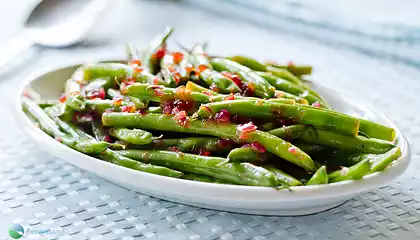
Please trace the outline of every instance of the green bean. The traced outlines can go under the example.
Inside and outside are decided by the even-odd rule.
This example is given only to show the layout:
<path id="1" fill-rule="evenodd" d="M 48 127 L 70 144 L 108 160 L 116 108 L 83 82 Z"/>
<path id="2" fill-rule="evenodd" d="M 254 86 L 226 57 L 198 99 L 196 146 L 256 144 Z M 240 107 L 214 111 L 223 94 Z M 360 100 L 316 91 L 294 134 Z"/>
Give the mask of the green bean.
<path id="1" fill-rule="evenodd" d="M 283 98 L 292 99 L 296 101 L 298 103 L 307 105 L 308 104 L 309 104 L 308 100 L 302 97 L 297 96 L 284 91 L 278 90 L 275 91 L 275 96 L 278 98 Z"/>
<path id="2" fill-rule="evenodd" d="M 267 160 L 267 155 L 266 153 L 262 153 L 255 149 L 251 147 L 241 147 L 243 148 L 238 148 L 232 149 L 229 153 L 226 159 L 230 162 L 263 162 Z"/>
<path id="3" fill-rule="evenodd" d="M 363 133 L 371 138 L 376 138 L 387 141 L 394 141 L 396 134 L 394 129 L 386 126 L 375 123 L 365 119 L 357 118 L 360 122 L 359 131 Z M 324 108 L 320 108 L 311 106 L 302 106 L 302 108 L 307 109 L 317 109 L 320 111 L 330 112 L 336 114 L 346 116 L 345 114 L 337 112 L 333 110 Z"/>
<path id="4" fill-rule="evenodd" d="M 52 106 L 60 103 L 60 101 L 58 100 L 36 100 L 36 103 L 39 107 L 44 108 Z"/>
<path id="5" fill-rule="evenodd" d="M 127 157 L 123 156 L 117 152 L 109 149 L 105 150 L 100 156 L 103 160 L 110 162 L 114 164 L 122 166 L 128 168 L 144 172 L 160 175 L 170 177 L 178 178 L 182 176 L 183 174 L 182 172 L 174 170 L 169 168 L 147 164 L 137 161 L 134 160 Z"/>
<path id="6" fill-rule="evenodd" d="M 314 91 L 309 90 L 305 89 L 301 86 L 293 83 L 281 78 L 275 76 L 269 73 L 263 72 L 257 72 L 258 75 L 262 77 L 273 86 L 278 90 L 279 90 L 307 99 L 310 105 L 317 102 L 321 104 L 321 106 L 327 106 L 325 102 L 322 98 L 320 98 L 314 94 Z"/>
<path id="7" fill-rule="evenodd" d="M 298 77 L 300 77 L 303 75 L 311 75 L 312 73 L 312 66 L 308 65 L 298 65 L 290 64 L 286 65 L 274 64 L 267 64 L 274 67 L 287 70 L 293 74 Z"/>
<path id="8" fill-rule="evenodd" d="M 227 101 L 210 103 L 203 106 L 197 111 L 197 117 L 206 118 L 213 114 L 225 109 L 231 114 L 235 115 L 253 117 L 258 117 L 268 119 L 272 119 L 281 117 L 284 118 L 292 118 L 297 123 L 309 124 L 327 129 L 336 131 L 346 135 L 357 136 L 360 121 L 353 117 L 342 114 L 336 114 L 333 112 L 329 112 L 321 111 L 316 108 L 303 108 L 302 106 L 279 103 L 264 102 L 263 100 L 252 102 L 254 101 L 248 101 L 237 100 L 233 101 Z"/>
<path id="9" fill-rule="evenodd" d="M 328 184 L 329 179 L 327 171 L 325 166 L 321 166 L 308 181 L 306 184 L 307 185 L 315 185 Z"/>
<path id="10" fill-rule="evenodd" d="M 66 103 L 67 106 L 76 111 L 81 111 L 85 110 L 85 103 L 83 98 L 80 94 L 81 90 L 80 84 L 79 84 L 71 79 L 70 79 L 66 81 L 65 92 L 67 98 Z"/>
<path id="11" fill-rule="evenodd" d="M 125 113 L 104 113 L 102 116 L 102 122 L 104 126 L 123 127 L 131 127 L 145 129 L 149 129 L 165 131 L 170 131 L 192 133 L 207 135 L 231 139 L 238 141 L 243 137 L 239 130 L 237 134 L 237 126 L 233 124 L 221 124 L 209 121 L 193 120 L 189 121 L 186 125 L 181 125 L 175 120 L 172 117 L 158 114 L 145 114 L 145 115 Z M 256 130 L 256 131 L 249 133 L 243 141 L 250 142 L 258 142 L 265 147 L 268 151 L 309 171 L 313 171 L 315 166 L 311 158 L 305 153 L 291 144 L 279 138 L 268 133 Z"/>
<path id="12" fill-rule="evenodd" d="M 328 175 L 329 179 L 329 182 L 336 182 L 348 180 L 355 180 L 360 179 L 364 176 L 369 173 L 371 166 L 370 162 L 368 159 L 364 159 L 358 163 L 348 168 L 344 167 L 340 170 L 335 171 L 331 173 Z"/>
<path id="13" fill-rule="evenodd" d="M 128 143 L 136 144 L 139 145 L 143 145 L 151 143 L 152 141 L 156 139 L 152 134 L 146 131 L 139 129 L 116 128 L 111 128 L 108 132 L 112 136 Z"/>
<path id="14" fill-rule="evenodd" d="M 273 173 L 277 178 L 279 182 L 281 182 L 282 185 L 287 187 L 292 186 L 298 186 L 303 185 L 303 183 L 294 177 L 286 173 L 272 165 L 263 165 L 263 167 Z"/>
<path id="15" fill-rule="evenodd" d="M 173 27 L 167 27 L 164 32 L 163 34 L 155 36 L 150 43 L 144 57 L 144 62 L 147 63 L 147 70 L 152 74 L 157 74 L 160 70 L 160 62 L 161 60 L 158 55 L 157 52 L 161 50 L 166 48 L 166 42 L 168 38 L 169 38 L 173 31 Z"/>
<path id="16" fill-rule="evenodd" d="M 294 75 L 286 69 L 277 68 L 272 66 L 267 66 L 267 71 L 279 78 L 284 79 L 290 82 L 295 84 L 302 85 L 302 80 Z"/>
<path id="17" fill-rule="evenodd" d="M 104 100 L 97 99 L 93 99 L 91 100 L 86 100 L 86 106 L 89 111 L 94 111 L 100 114 L 101 114 L 107 110 L 107 109 L 111 109 L 115 106 L 113 106 L 113 101 L 111 100 L 106 99 Z"/>
<path id="18" fill-rule="evenodd" d="M 329 147 L 336 148 L 343 150 L 361 153 L 373 153 L 377 154 L 384 153 L 393 148 L 394 146 L 392 143 L 377 139 L 370 139 L 365 137 L 359 136 L 353 137 L 326 130 L 320 128 L 308 127 L 304 130 L 302 129 L 306 127 L 301 126 L 299 127 L 296 126 L 293 128 L 301 130 L 301 134 L 297 138 L 309 143 L 312 143 Z M 281 137 L 285 135 L 287 131 L 291 131 L 286 128 L 280 128 L 269 131 L 270 134 Z"/>
<path id="19" fill-rule="evenodd" d="M 205 175 L 243 185 L 262 186 L 269 186 L 274 187 L 278 184 L 274 175 L 266 170 L 248 163 L 229 163 L 219 164 L 225 161 L 225 158 L 203 156 L 177 152 L 153 150 L 123 150 L 117 152 L 124 156 L 142 161 L 149 162 L 153 164 L 164 166 L 186 172 Z"/>
<path id="20" fill-rule="evenodd" d="M 247 67 L 244 66 L 228 59 L 216 58 L 211 59 L 211 63 L 215 70 L 219 71 L 227 71 L 235 73 L 239 75 L 241 79 L 245 84 L 248 88 L 252 88 L 256 96 L 263 98 L 270 98 L 274 96 L 274 88 L 264 79 Z"/>
<path id="21" fill-rule="evenodd" d="M 396 147 L 384 154 L 373 156 L 371 160 L 371 166 L 370 170 L 368 174 L 384 170 L 386 167 L 390 165 L 393 161 L 398 159 L 402 154 L 400 148 L 398 147 Z"/>
<path id="22" fill-rule="evenodd" d="M 76 140 L 64 133 L 60 131 L 59 126 L 55 124 L 55 122 L 47 116 L 47 114 L 32 101 L 26 98 L 22 98 L 22 107 L 26 113 L 36 120 L 42 130 L 49 135 L 53 137 L 58 141 L 80 152 L 87 154 L 98 154 L 106 150 L 109 144 L 105 142 L 100 142 L 90 139 Z"/>
<path id="23" fill-rule="evenodd" d="M 187 173 L 188 174 L 184 174 L 182 178 L 188 180 L 204 182 L 214 183 L 225 184 L 234 184 L 228 181 L 217 179 L 209 176 L 197 174 Z"/>
<path id="24" fill-rule="evenodd" d="M 93 120 L 91 123 L 92 131 L 94 138 L 98 141 L 106 141 L 109 139 L 107 139 L 108 137 L 106 132 L 104 128 L 102 127 L 100 119 L 93 119 Z"/>
<path id="25" fill-rule="evenodd" d="M 257 71 L 261 71 L 263 72 L 268 71 L 266 65 L 250 57 L 237 55 L 237 56 L 228 57 L 228 59 L 229 59 L 236 62 L 253 70 Z"/>
<path id="26" fill-rule="evenodd" d="M 191 81 L 188 81 L 186 85 L 186 90 L 191 90 L 189 91 L 195 92 L 202 93 L 215 96 L 216 95 L 218 95 L 218 93 L 206 88 L 199 85 Z"/>

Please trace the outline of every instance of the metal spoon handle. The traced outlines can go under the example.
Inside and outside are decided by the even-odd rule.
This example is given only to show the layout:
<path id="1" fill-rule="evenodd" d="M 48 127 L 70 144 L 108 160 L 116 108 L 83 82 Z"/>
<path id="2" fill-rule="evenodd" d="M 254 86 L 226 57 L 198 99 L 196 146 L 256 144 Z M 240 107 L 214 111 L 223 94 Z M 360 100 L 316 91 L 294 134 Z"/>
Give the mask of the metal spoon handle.
<path id="1" fill-rule="evenodd" d="M 28 34 L 24 33 L 10 40 L 6 45 L 0 46 L 0 72 L 3 72 L 8 66 L 8 64 L 13 63 L 17 56 L 18 56 L 23 52 L 33 45 L 33 43 L 28 36 Z"/>

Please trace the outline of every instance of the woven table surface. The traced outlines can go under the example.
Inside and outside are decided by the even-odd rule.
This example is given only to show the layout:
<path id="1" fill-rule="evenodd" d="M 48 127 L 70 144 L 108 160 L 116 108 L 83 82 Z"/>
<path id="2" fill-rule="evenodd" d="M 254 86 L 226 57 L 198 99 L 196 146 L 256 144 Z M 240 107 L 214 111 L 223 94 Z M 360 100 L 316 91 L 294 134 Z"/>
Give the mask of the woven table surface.
<path id="1" fill-rule="evenodd" d="M 361 34 L 348 30 L 342 31 L 320 24 L 311 27 L 305 18 L 285 18 L 282 12 L 271 12 L 269 8 L 259 9 L 248 6 L 255 1 L 243 1 L 241 6 L 234 5 L 234 1 L 217 1 L 213 4 L 202 1 L 120 1 L 89 35 L 87 41 L 71 48 L 58 50 L 34 48 L 11 70 L 0 76 L 0 107 L 5 112 L 0 119 L 0 239 L 10 239 L 7 229 L 14 222 L 33 229 L 63 229 L 56 234 L 32 235 L 22 238 L 60 239 L 259 239 L 420 239 L 420 182 L 416 171 L 420 169 L 420 104 L 419 33 L 403 38 L 377 37 L 382 28 L 367 29 Z M 123 42 L 128 41 L 144 44 L 170 24 L 176 28 L 174 39 L 187 46 L 202 41 L 208 41 L 210 51 L 227 54 L 242 53 L 262 59 L 268 58 L 283 61 L 293 60 L 298 63 L 314 64 L 314 81 L 332 87 L 344 95 L 355 99 L 385 114 L 398 125 L 411 144 L 412 152 L 412 163 L 406 173 L 395 182 L 352 199 L 338 207 L 322 213 L 299 217 L 268 217 L 222 212 L 183 205 L 150 197 L 114 184 L 62 161 L 37 148 L 13 121 L 7 111 L 13 107 L 12 97 L 16 86 L 30 73 L 72 63 L 124 57 Z"/>

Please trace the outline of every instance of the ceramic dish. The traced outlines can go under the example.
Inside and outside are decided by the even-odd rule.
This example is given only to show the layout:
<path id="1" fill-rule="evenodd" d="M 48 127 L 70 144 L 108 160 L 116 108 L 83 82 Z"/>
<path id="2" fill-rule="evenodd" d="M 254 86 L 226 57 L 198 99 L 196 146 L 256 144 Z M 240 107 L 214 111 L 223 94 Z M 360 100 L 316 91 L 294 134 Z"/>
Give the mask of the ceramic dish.
<path id="1" fill-rule="evenodd" d="M 264 187 L 243 186 L 208 183 L 172 178 L 136 171 L 109 163 L 83 154 L 59 143 L 35 126 L 21 109 L 20 97 L 24 89 L 29 86 L 40 94 L 42 100 L 58 99 L 63 89 L 64 83 L 71 75 L 79 65 L 73 65 L 32 75 L 22 84 L 16 93 L 14 101 L 14 114 L 15 120 L 19 127 L 42 148 L 53 155 L 83 169 L 123 186 L 132 188 L 149 195 L 168 200 L 201 207 L 234 212 L 254 214 L 273 215 L 301 215 L 310 214 L 326 210 L 334 207 L 357 195 L 383 185 L 395 179 L 407 169 L 410 161 L 410 153 L 407 141 L 395 125 L 387 118 L 381 114 L 360 105 L 356 102 L 347 100 L 341 97 L 341 94 L 322 86 L 317 85 L 313 86 L 330 104 L 333 109 L 352 115 L 364 118 L 392 127 L 397 130 L 396 145 L 401 148 L 402 156 L 391 164 L 385 171 L 371 174 L 360 180 L 353 180 L 321 185 L 292 187 L 291 189 L 276 190 L 272 188 Z"/>

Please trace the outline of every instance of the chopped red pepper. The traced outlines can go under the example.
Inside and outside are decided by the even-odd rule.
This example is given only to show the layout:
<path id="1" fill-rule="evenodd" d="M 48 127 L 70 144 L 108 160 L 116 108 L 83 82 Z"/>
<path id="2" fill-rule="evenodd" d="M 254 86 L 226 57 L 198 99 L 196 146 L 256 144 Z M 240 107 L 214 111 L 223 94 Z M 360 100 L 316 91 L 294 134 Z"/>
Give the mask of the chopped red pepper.
<path id="1" fill-rule="evenodd" d="M 106 96 L 104 88 L 101 88 L 97 89 L 92 89 L 91 91 L 87 92 L 86 97 L 89 99 L 97 99 L 97 98 L 101 99 L 105 99 Z"/>
<path id="2" fill-rule="evenodd" d="M 189 74 L 193 72 L 194 70 L 195 72 L 195 69 L 193 65 L 190 64 L 185 67 L 187 74 Z"/>
<path id="3" fill-rule="evenodd" d="M 221 92 L 220 91 L 220 89 L 214 84 L 212 84 L 209 88 L 213 91 L 217 93 Z"/>
<path id="4" fill-rule="evenodd" d="M 174 116 L 174 120 L 178 122 L 177 123 L 181 125 L 185 125 L 187 122 L 187 115 L 185 111 L 181 111 L 177 113 Z"/>
<path id="5" fill-rule="evenodd" d="M 166 46 L 164 46 L 160 47 L 156 52 L 155 55 L 157 59 L 161 59 L 165 56 L 166 52 Z"/>
<path id="6" fill-rule="evenodd" d="M 266 150 L 264 146 L 257 142 L 251 142 L 253 143 L 243 145 L 242 147 L 250 147 L 261 153 L 267 152 L 266 151 Z"/>
<path id="7" fill-rule="evenodd" d="M 123 100 L 122 98 L 118 97 L 114 97 L 113 100 L 113 105 L 118 107 L 119 106 L 122 104 Z"/>
<path id="8" fill-rule="evenodd" d="M 138 59 L 133 59 L 135 60 L 131 60 L 129 63 L 133 65 L 136 65 L 141 66 L 142 64 L 140 60 Z"/>
<path id="9" fill-rule="evenodd" d="M 229 112 L 225 109 L 222 109 L 221 111 L 215 114 L 215 120 L 219 122 L 224 122 L 226 123 L 230 121 L 230 116 Z"/>
<path id="10" fill-rule="evenodd" d="M 60 137 L 55 137 L 55 140 L 61 143 L 62 142 L 62 138 Z"/>
<path id="11" fill-rule="evenodd" d="M 59 99 L 60 103 L 65 103 L 67 99 L 67 97 L 63 94 L 62 94 Z"/>
<path id="12" fill-rule="evenodd" d="M 133 69 L 134 73 L 141 73 L 143 70 L 143 68 L 137 67 L 136 67 Z"/>
<path id="13" fill-rule="evenodd" d="M 314 102 L 313 104 L 312 102 L 312 106 L 320 108 L 321 106 L 322 105 L 318 102 Z"/>
<path id="14" fill-rule="evenodd" d="M 235 98 L 234 94 L 230 93 L 232 94 L 230 94 L 223 99 L 225 100 L 235 100 Z"/>
<path id="15" fill-rule="evenodd" d="M 239 137 L 240 139 L 244 139 L 248 138 L 248 134 L 256 131 L 257 127 L 251 122 L 248 123 L 240 125 L 238 125 L 237 130 L 237 134 L 241 135 Z"/>
<path id="16" fill-rule="evenodd" d="M 176 152 L 180 152 L 180 149 L 179 148 L 175 146 L 172 146 L 168 148 L 168 151 Z"/>
<path id="17" fill-rule="evenodd" d="M 178 72 L 173 72 L 172 75 L 177 85 L 180 83 L 181 79 L 181 74 Z"/>
<path id="18" fill-rule="evenodd" d="M 211 152 L 204 149 L 200 149 L 199 151 L 199 155 L 206 156 L 210 156 L 211 154 Z"/>
<path id="19" fill-rule="evenodd" d="M 153 84 L 158 85 L 160 80 L 159 79 L 158 77 L 154 77 L 153 80 Z"/>
<path id="20" fill-rule="evenodd" d="M 124 106 L 121 106 L 121 112 L 125 112 L 132 113 L 136 111 L 136 108 L 134 104 L 132 103 L 129 104 Z"/>
<path id="21" fill-rule="evenodd" d="M 198 67 L 199 72 L 201 72 L 205 71 L 208 67 L 206 65 L 200 64 Z"/>
<path id="22" fill-rule="evenodd" d="M 296 147 L 292 146 L 293 147 L 289 147 L 288 150 L 290 153 L 295 154 L 297 153 Z"/>
<path id="23" fill-rule="evenodd" d="M 109 143 L 112 143 L 113 142 L 110 136 L 109 135 L 105 135 L 104 140 L 105 141 Z"/>
<path id="24" fill-rule="evenodd" d="M 184 57 L 183 53 L 179 52 L 173 52 L 172 54 L 173 58 L 173 62 L 176 64 L 178 64 L 182 61 Z"/>

